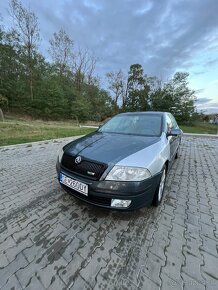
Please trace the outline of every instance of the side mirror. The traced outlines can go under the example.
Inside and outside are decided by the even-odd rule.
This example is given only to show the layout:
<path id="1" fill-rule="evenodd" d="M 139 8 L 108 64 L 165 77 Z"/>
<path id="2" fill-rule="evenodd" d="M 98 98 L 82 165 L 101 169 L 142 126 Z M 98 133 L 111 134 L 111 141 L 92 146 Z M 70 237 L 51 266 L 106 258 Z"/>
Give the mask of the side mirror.
<path id="1" fill-rule="evenodd" d="M 182 135 L 182 130 L 178 128 L 172 128 L 167 134 L 167 136 L 175 136 Z"/>

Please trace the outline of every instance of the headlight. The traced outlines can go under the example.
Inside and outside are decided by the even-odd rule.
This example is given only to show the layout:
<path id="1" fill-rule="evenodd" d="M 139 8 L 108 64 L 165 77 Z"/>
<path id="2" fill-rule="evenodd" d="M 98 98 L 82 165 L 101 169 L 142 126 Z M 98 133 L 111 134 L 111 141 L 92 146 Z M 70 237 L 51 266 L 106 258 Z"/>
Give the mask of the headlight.
<path id="1" fill-rule="evenodd" d="M 119 166 L 115 165 L 106 177 L 105 180 L 124 181 L 140 181 L 148 178 L 151 177 L 151 174 L 148 169 L 143 168 L 139 167 L 133 167 Z"/>
<path id="2" fill-rule="evenodd" d="M 62 148 L 59 153 L 58 156 L 58 160 L 60 164 L 62 159 L 63 153 L 64 153 L 63 148 Z"/>

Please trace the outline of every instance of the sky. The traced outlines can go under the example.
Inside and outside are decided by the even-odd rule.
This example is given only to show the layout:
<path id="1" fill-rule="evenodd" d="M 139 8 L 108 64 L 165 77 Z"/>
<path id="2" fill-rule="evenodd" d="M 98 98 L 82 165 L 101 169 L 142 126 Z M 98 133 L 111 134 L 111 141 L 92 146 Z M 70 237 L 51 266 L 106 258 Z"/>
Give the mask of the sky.
<path id="1" fill-rule="evenodd" d="M 40 50 L 47 55 L 48 41 L 61 27 L 70 35 L 76 45 L 88 49 L 93 52 L 98 60 L 96 72 L 104 82 L 106 72 L 122 69 L 127 72 L 131 64 L 139 63 L 143 66 L 145 74 L 157 76 L 164 81 L 170 78 L 177 71 L 184 71 L 189 72 L 190 87 L 196 91 L 198 110 L 203 110 L 207 113 L 218 113 L 218 0 L 153 0 L 147 1 L 135 0 L 37 0 L 22 0 L 23 5 L 31 10 L 37 15 L 40 25 L 41 42 Z M 14 24 L 8 12 L 9 0 L 0 0 L 0 14 L 3 19 L 2 23 L 6 29 Z"/>

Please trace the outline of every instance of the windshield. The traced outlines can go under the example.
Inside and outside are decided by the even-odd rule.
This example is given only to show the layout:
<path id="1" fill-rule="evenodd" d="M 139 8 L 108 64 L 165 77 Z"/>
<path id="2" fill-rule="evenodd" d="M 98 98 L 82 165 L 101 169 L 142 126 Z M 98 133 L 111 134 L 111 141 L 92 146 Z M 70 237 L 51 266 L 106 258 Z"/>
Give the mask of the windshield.
<path id="1" fill-rule="evenodd" d="M 115 133 L 126 134 L 138 135 L 147 136 L 160 136 L 161 134 L 162 116 L 160 115 L 146 114 L 132 114 L 126 115 L 128 114 L 124 115 L 118 115 L 114 117 L 105 124 L 98 130 L 101 132 Z"/>

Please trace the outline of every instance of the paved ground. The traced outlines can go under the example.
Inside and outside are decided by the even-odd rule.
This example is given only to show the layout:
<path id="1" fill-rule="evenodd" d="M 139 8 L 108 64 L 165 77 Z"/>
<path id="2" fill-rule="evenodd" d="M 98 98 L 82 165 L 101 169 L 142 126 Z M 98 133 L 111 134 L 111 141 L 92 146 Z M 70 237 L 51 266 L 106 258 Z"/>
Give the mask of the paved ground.
<path id="1" fill-rule="evenodd" d="M 67 139 L 56 142 L 43 142 L 36 144 L 0 148 L 0 289 L 114 289 L 198 289 L 218 289 L 218 139 L 184 137 L 180 158 L 175 163 L 169 175 L 163 204 L 159 209 L 149 208 L 130 213 L 120 213 L 99 209 L 78 201 L 68 194 L 61 190 L 56 179 L 55 166 L 58 149 L 65 143 Z"/>

